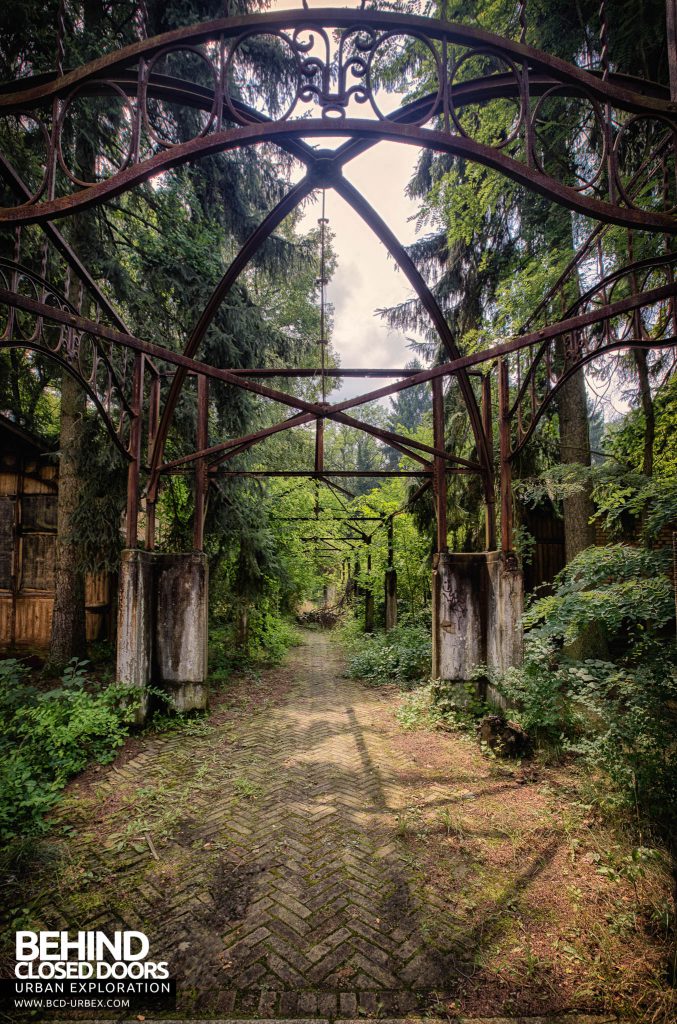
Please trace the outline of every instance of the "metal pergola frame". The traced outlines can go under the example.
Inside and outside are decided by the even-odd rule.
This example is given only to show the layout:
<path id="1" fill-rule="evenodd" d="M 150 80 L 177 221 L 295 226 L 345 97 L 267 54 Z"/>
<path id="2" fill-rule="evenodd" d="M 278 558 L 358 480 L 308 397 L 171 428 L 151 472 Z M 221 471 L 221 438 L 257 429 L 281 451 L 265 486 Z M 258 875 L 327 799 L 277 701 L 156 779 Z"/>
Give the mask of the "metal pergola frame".
<path id="1" fill-rule="evenodd" d="M 22 80 L 0 89 L 0 113 L 36 121 L 45 141 L 45 177 L 35 190 L 22 181 L 7 153 L 0 155 L 0 174 L 17 199 L 17 205 L 0 209 L 0 226 L 15 228 L 15 258 L 0 260 L 0 305 L 9 311 L 0 347 L 28 349 L 52 358 L 81 382 L 128 461 L 127 545 L 136 546 L 142 467 L 148 471 L 146 545 L 154 546 L 154 510 L 162 478 L 171 473 L 195 471 L 195 548 L 201 550 L 207 490 L 213 476 L 307 477 L 341 491 L 335 480 L 365 476 L 422 478 L 422 490 L 433 487 L 437 518 L 437 551 L 447 550 L 446 483 L 449 473 L 476 473 L 481 477 L 486 508 L 486 548 L 497 547 L 491 390 L 497 391 L 499 415 L 499 498 L 502 550 L 512 551 L 511 466 L 561 386 L 587 362 L 618 349 L 668 347 L 677 344 L 677 315 L 672 238 L 677 232 L 674 177 L 677 146 L 677 0 L 667 0 L 667 23 L 671 89 L 613 73 L 603 52 L 599 69 L 582 69 L 527 45 L 526 21 L 516 42 L 470 26 L 377 10 L 305 9 L 220 19 L 140 41 L 75 69 Z M 555 202 L 591 218 L 596 224 L 555 286 L 543 298 L 519 334 L 475 353 L 462 353 L 432 291 L 394 232 L 343 174 L 349 162 L 384 139 L 427 148 L 480 162 Z M 200 347 L 223 300 L 266 240 L 298 205 L 319 189 L 334 189 L 372 230 L 408 280 L 434 327 L 447 361 L 428 370 L 267 367 L 221 369 L 198 358 Z M 304 175 L 256 227 L 226 270 L 179 353 L 134 336 L 53 221 L 110 199 L 163 171 L 208 155 L 263 142 L 275 144 L 306 166 Z M 120 164 L 103 181 L 81 182 L 68 167 L 62 144 L 70 109 L 80 96 L 108 96 L 123 107 L 129 128 L 129 148 Z M 539 114 L 553 96 L 587 104 L 603 141 L 598 170 L 578 188 L 557 179 L 539 146 Z M 243 102 L 232 84 L 239 47 L 256 36 L 275 36 L 289 53 L 288 107 L 280 116 L 265 115 Z M 290 408 L 294 414 L 253 433 L 208 443 L 209 378 Z M 380 54 L 397 35 L 425 54 L 438 89 L 385 115 L 373 78 Z M 330 420 L 366 432 L 415 462 L 417 468 L 380 471 L 333 470 L 324 465 L 324 423 Z M 349 411 L 410 387 L 431 384 L 434 442 L 432 446 L 361 420 Z M 283 471 L 223 468 L 229 461 L 273 435 L 306 424 L 316 424 L 314 468 Z M 565 287 L 613 224 L 628 231 L 628 264 L 600 278 L 573 306 L 561 306 Z M 319 376 L 397 379 L 353 398 L 335 402 L 306 401 L 262 381 Z M 75 301 L 21 261 L 21 232 L 34 223 L 44 232 L 44 249 L 63 259 L 80 298 Z M 191 376 L 197 377 L 198 412 L 195 451 L 166 461 L 165 446 L 179 397 Z M 477 459 L 464 459 L 447 450 L 444 433 L 444 381 L 456 380 L 473 434 Z M 148 101 L 179 103 L 206 115 L 202 132 L 176 145 L 158 136 Z M 515 115 L 493 146 L 474 138 L 462 119 L 468 104 L 511 100 Z M 211 88 L 171 77 L 156 69 L 167 55 L 188 49 L 199 54 L 211 72 Z M 625 173 L 622 146 L 642 122 L 654 125 L 653 143 L 640 167 Z M 649 259 L 633 260 L 632 236 L 639 229 L 661 240 L 661 252 Z M 504 70 L 467 79 L 458 76 L 465 61 L 492 59 Z M 308 138 L 345 137 L 335 150 L 313 148 Z M 652 204 L 643 207 L 639 198 L 648 179 L 656 184 Z M 172 370 L 171 384 L 163 397 L 164 365 Z M 480 377 L 479 398 L 471 378 Z"/>

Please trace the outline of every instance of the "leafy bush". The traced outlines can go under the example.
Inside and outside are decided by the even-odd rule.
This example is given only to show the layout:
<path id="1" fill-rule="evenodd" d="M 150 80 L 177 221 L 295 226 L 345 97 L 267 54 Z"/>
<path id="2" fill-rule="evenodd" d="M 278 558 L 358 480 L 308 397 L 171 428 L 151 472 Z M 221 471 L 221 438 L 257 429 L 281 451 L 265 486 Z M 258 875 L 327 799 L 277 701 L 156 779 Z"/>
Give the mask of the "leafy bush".
<path id="1" fill-rule="evenodd" d="M 606 797 L 640 809 L 666 831 L 677 814 L 677 746 L 674 739 L 677 702 L 677 657 L 673 637 L 674 594 L 667 574 L 671 560 L 668 551 L 653 551 L 613 545 L 584 550 L 558 575 L 554 595 L 534 601 L 526 614 L 525 659 L 522 668 L 509 670 L 496 684 L 511 705 L 520 709 L 520 721 L 536 739 L 579 754 L 592 771 L 605 773 Z M 591 629 L 602 640 L 600 657 L 577 660 L 568 656 L 569 644 Z"/>
<path id="2" fill-rule="evenodd" d="M 375 685 L 381 685 L 388 682 L 397 682 L 408 688 L 429 677 L 431 660 L 431 636 L 429 626 L 405 622 L 389 632 L 378 632 L 371 635 L 359 633 L 359 640 L 348 638 L 348 646 L 354 650 L 348 664 L 348 675 L 353 678 L 360 678 Z"/>
<path id="3" fill-rule="evenodd" d="M 419 728 L 440 728 L 446 731 L 475 732 L 479 720 L 491 710 L 489 705 L 476 695 L 473 683 L 462 685 L 449 681 L 435 679 L 407 695 L 398 709 L 396 716 L 402 727 L 407 730 Z"/>
<path id="4" fill-rule="evenodd" d="M 249 632 L 247 649 L 238 648 L 235 639 L 236 628 L 234 622 L 211 624 L 209 634 L 209 673 L 211 682 L 225 682 L 232 673 L 254 666 L 275 665 L 280 663 L 288 649 L 299 642 L 298 630 L 290 621 L 267 608 L 265 598 L 261 603 L 262 607 L 252 609 L 249 619 Z"/>
<path id="5" fill-rule="evenodd" d="M 0 842 L 44 828 L 44 815 L 52 807 L 69 778 L 86 767 L 91 761 L 108 762 L 125 739 L 134 711 L 127 687 L 112 684 L 95 691 L 87 690 L 86 663 L 73 660 L 64 672 L 60 686 L 43 692 L 28 681 L 28 671 L 20 661 L 9 659 L 0 663 Z"/>
<path id="6" fill-rule="evenodd" d="M 292 623 L 277 612 L 273 601 L 263 597 L 252 611 L 250 616 L 249 639 L 249 656 L 254 660 L 259 661 L 272 665 L 280 663 L 288 649 L 299 642 L 299 633 Z"/>
<path id="7" fill-rule="evenodd" d="M 619 639 L 627 650 L 645 636 L 662 630 L 674 618 L 674 594 L 669 576 L 671 554 L 668 549 L 649 550 L 616 544 L 603 547 L 590 547 L 582 552 L 556 576 L 554 594 L 534 602 L 525 614 L 524 623 L 535 637 L 560 643 L 571 643 L 592 625 L 601 629 L 607 639 Z"/>

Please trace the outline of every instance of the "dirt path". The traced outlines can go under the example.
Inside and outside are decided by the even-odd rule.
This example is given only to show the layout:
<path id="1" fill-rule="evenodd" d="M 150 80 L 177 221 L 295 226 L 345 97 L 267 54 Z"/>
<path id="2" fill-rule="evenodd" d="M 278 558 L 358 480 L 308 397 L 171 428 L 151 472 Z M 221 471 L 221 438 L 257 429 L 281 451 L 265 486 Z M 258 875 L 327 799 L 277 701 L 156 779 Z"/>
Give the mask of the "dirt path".
<path id="1" fill-rule="evenodd" d="M 631 886 L 620 879 L 613 885 L 598 872 L 599 830 L 588 814 L 550 778 L 510 771 L 483 758 L 472 741 L 435 732 L 404 732 L 393 715 L 394 695 L 344 679 L 341 651 L 325 633 L 308 633 L 283 668 L 238 682 L 208 720 L 188 732 L 134 741 L 112 767 L 92 771 L 72 786 L 61 819 L 65 832 L 57 861 L 44 865 L 36 883 L 41 893 L 28 909 L 47 928 L 136 928 L 149 934 L 152 959 L 167 959 L 177 980 L 183 1013 L 284 1018 L 381 1016 L 399 1017 L 418 1010 L 446 1015 L 507 1016 L 625 1008 L 660 970 L 661 947 L 626 920 L 637 903 Z"/>

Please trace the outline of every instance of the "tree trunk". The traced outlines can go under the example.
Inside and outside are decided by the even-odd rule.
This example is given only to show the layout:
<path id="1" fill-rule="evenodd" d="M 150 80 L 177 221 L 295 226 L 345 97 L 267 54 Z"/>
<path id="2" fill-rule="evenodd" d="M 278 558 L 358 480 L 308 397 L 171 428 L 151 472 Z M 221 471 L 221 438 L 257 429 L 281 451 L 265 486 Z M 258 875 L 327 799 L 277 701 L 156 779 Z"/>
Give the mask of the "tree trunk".
<path id="1" fill-rule="evenodd" d="M 245 602 L 241 602 L 238 607 L 236 614 L 236 633 L 235 642 L 238 650 L 245 653 L 249 653 L 249 605 Z"/>
<path id="2" fill-rule="evenodd" d="M 644 426 L 643 472 L 648 477 L 652 476 L 653 470 L 654 443 L 655 437 L 655 415 L 648 370 L 647 353 L 645 349 L 634 349 L 633 353 L 638 373 L 642 411 L 644 415 L 645 427 Z"/>
<path id="3" fill-rule="evenodd" d="M 582 368 L 569 379 L 559 392 L 558 403 L 560 438 L 560 455 L 562 464 L 576 464 L 590 466 L 591 462 L 586 391 L 584 374 Z M 590 483 L 586 482 L 581 490 L 563 500 L 565 543 L 565 556 L 567 565 L 579 552 L 595 544 L 595 531 L 590 521 L 594 511 Z M 596 625 L 589 625 L 572 643 L 565 645 L 565 652 L 571 659 L 580 660 L 596 657 L 603 658 L 607 655 L 607 642 L 602 628 Z"/>
<path id="4" fill-rule="evenodd" d="M 62 376 L 60 431 L 60 450 L 54 604 L 50 648 L 50 662 L 55 666 L 64 666 L 72 657 L 83 657 L 86 652 L 85 613 L 85 590 L 84 575 L 78 568 L 78 551 L 72 521 L 79 499 L 79 466 L 83 419 L 85 411 L 85 394 L 78 383 L 65 371 Z"/>
<path id="5" fill-rule="evenodd" d="M 561 461 L 563 465 L 576 464 L 590 467 L 591 459 L 588 425 L 588 415 L 584 374 L 581 369 L 560 388 L 558 404 Z M 563 504 L 565 540 L 565 556 L 567 564 L 581 551 L 595 543 L 594 527 L 589 523 L 594 511 L 589 483 L 582 490 L 564 499 Z"/>

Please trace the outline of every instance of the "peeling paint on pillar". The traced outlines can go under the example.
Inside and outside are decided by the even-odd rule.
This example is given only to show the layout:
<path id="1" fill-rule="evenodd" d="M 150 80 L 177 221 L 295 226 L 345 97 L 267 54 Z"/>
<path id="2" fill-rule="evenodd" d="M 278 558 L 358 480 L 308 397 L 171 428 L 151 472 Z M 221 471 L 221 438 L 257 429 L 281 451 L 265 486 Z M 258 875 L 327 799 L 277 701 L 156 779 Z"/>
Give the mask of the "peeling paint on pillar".
<path id="1" fill-rule="evenodd" d="M 121 555 L 119 590 L 116 664 L 116 677 L 119 682 L 138 692 L 141 702 L 135 717 L 135 724 L 143 724 L 148 708 L 147 688 L 151 680 L 152 664 L 152 633 L 151 626 L 154 610 L 153 557 L 151 553 L 134 549 L 125 549 Z"/>
<path id="2" fill-rule="evenodd" d="M 205 708 L 207 703 L 207 670 L 208 568 L 206 556 L 199 551 L 188 554 L 158 554 L 156 567 L 155 667 L 154 675 L 158 682 L 171 696 L 178 710 L 183 711 Z"/>
<path id="3" fill-rule="evenodd" d="M 433 660 L 432 677 L 459 683 L 459 698 L 465 695 L 464 684 L 473 680 L 477 667 L 486 664 L 491 671 L 501 672 L 522 662 L 523 578 L 515 557 L 497 552 L 475 553 L 437 553 L 433 563 Z M 499 696 L 489 686 L 489 695 L 495 700 Z"/>

